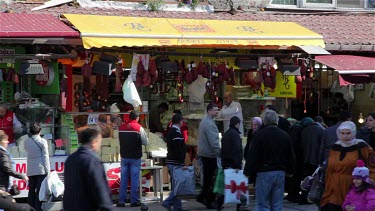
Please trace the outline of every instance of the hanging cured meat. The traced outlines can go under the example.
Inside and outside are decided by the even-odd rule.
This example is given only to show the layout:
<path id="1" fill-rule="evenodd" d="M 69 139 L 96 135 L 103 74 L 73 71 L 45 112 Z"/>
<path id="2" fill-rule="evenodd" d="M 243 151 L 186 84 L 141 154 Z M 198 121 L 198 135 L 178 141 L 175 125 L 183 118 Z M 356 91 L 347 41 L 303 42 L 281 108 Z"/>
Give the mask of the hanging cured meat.
<path id="1" fill-rule="evenodd" d="M 81 69 L 83 77 L 83 91 L 89 93 L 91 92 L 91 83 L 90 79 L 92 75 L 92 70 L 91 66 L 86 63 L 81 67 Z"/>
<path id="2" fill-rule="evenodd" d="M 230 76 L 229 80 L 227 81 L 227 85 L 235 85 L 234 69 L 233 67 L 232 67 L 231 67 L 227 70 L 230 70 L 228 72 Z"/>
<path id="3" fill-rule="evenodd" d="M 201 60 L 198 65 L 197 70 L 198 74 L 202 75 L 205 69 L 205 66 L 202 60 Z"/>
<path id="4" fill-rule="evenodd" d="M 142 86 L 143 86 L 145 87 L 150 85 L 151 81 L 150 75 L 148 71 L 146 70 L 145 70 L 143 75 L 142 78 Z"/>
<path id="5" fill-rule="evenodd" d="M 198 71 L 196 65 L 196 64 L 194 61 L 190 63 L 191 72 L 193 80 L 193 81 L 197 80 L 198 76 Z"/>
<path id="6" fill-rule="evenodd" d="M 155 59 L 151 59 L 150 63 L 149 64 L 149 72 L 151 80 L 151 84 L 155 83 L 156 82 L 158 78 L 158 74 L 157 67 Z"/>
<path id="7" fill-rule="evenodd" d="M 141 59 L 141 58 L 140 56 L 139 61 L 137 65 L 137 75 L 143 75 L 145 70 L 144 64 L 143 63 Z"/>
<path id="8" fill-rule="evenodd" d="M 260 89 L 261 91 L 261 85 L 263 80 L 262 76 L 262 72 L 260 71 L 258 71 L 255 78 L 255 89 L 259 91 Z"/>
<path id="9" fill-rule="evenodd" d="M 123 78 L 122 64 L 120 63 L 119 62 L 116 66 L 116 68 L 115 73 L 116 77 L 115 92 L 122 92 L 122 76 Z"/>
<path id="10" fill-rule="evenodd" d="M 210 78 L 210 73 L 211 65 L 213 64 L 206 64 L 204 69 L 202 75 L 204 78 Z"/>

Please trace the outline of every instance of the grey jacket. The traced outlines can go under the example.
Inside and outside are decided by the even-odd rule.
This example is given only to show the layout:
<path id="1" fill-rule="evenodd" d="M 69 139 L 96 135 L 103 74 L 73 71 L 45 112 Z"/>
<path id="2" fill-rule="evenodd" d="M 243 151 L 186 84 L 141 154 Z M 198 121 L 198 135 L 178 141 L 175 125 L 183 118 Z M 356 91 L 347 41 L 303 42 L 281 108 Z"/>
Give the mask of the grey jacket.
<path id="1" fill-rule="evenodd" d="M 33 135 L 25 141 L 25 147 L 27 154 L 27 176 L 43 175 L 47 174 L 50 170 L 49 154 L 48 149 L 48 145 L 47 140 L 44 139 L 39 136 L 41 135 Z"/>
<path id="2" fill-rule="evenodd" d="M 220 157 L 220 150 L 221 152 L 219 141 L 219 132 L 217 127 L 214 121 L 210 116 L 206 115 L 201 121 L 199 126 L 198 143 L 198 151 L 197 153 L 199 156 L 211 158 L 216 158 Z"/>

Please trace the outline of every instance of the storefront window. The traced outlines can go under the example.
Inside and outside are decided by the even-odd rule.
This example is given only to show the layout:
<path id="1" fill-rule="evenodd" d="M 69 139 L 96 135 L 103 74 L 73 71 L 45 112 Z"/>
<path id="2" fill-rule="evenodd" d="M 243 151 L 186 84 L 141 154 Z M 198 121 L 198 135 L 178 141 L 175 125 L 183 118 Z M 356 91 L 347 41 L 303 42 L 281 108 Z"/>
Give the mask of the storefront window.
<path id="1" fill-rule="evenodd" d="M 332 4 L 333 2 L 333 0 L 306 0 L 306 3 L 317 3 Z"/>
<path id="2" fill-rule="evenodd" d="M 288 5 L 295 5 L 297 4 L 296 0 L 272 0 L 271 3 L 271 4 L 275 4 Z"/>
<path id="3" fill-rule="evenodd" d="M 354 8 L 363 8 L 364 6 L 364 2 L 366 1 L 350 0 L 337 0 L 337 7 Z"/>

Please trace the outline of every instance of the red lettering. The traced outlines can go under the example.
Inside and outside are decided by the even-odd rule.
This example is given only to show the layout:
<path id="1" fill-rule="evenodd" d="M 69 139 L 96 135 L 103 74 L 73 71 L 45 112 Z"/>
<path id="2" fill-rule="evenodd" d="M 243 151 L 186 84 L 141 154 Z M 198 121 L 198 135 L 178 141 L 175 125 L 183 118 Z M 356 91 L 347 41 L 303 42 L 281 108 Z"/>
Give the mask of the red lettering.
<path id="1" fill-rule="evenodd" d="M 26 183 L 26 181 L 22 180 L 15 180 L 14 179 L 13 184 L 18 186 L 19 190 L 28 190 L 29 188 Z"/>
<path id="2" fill-rule="evenodd" d="M 118 175 L 121 171 L 120 167 L 116 168 L 113 168 L 108 170 L 107 173 L 107 178 L 110 180 L 115 180 L 119 179 L 119 175 Z"/>
<path id="3" fill-rule="evenodd" d="M 55 171 L 59 173 L 63 172 L 64 170 L 64 162 L 59 162 L 61 163 L 57 162 L 55 164 Z M 60 167 L 59 165 L 60 163 Z"/>
<path id="4" fill-rule="evenodd" d="M 22 163 L 22 164 L 17 163 L 16 166 L 16 171 L 20 173 L 26 173 L 26 163 Z"/>

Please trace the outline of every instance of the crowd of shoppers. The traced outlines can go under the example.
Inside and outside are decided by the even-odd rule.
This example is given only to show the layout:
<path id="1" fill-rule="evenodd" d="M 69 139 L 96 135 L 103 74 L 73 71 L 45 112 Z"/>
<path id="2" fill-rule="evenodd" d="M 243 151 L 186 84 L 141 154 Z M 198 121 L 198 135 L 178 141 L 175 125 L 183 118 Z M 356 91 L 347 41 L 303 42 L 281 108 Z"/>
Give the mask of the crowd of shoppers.
<path id="1" fill-rule="evenodd" d="M 220 111 L 216 104 L 209 103 L 206 108 L 207 115 L 201 120 L 199 127 L 197 153 L 201 165 L 202 189 L 196 200 L 207 208 L 219 210 L 223 208 L 224 196 L 213 194 L 213 187 L 218 167 L 240 170 L 249 178 L 249 182 L 255 185 L 255 202 L 256 210 L 282 210 L 284 197 L 284 192 L 288 193 L 286 199 L 301 204 L 311 203 L 308 199 L 308 192 L 300 189 L 300 182 L 307 176 L 311 176 L 320 166 L 323 172 L 323 191 L 318 206 L 321 211 L 349 210 L 375 210 L 375 151 L 375 113 L 371 113 L 366 116 L 365 125 L 357 130 L 356 125 L 351 121 L 350 112 L 341 111 L 339 121 L 335 125 L 328 127 L 320 115 L 314 118 L 306 117 L 300 120 L 289 121 L 276 113 L 276 106 L 268 105 L 262 115 L 251 119 L 251 126 L 247 133 L 247 141 L 244 150 L 242 144 L 242 109 L 234 103 L 231 94 L 226 93 L 226 107 Z M 65 163 L 65 177 L 64 210 L 113 210 L 113 204 L 103 166 L 96 154 L 100 150 L 104 129 L 99 127 L 87 126 L 80 131 L 79 141 L 81 145 L 77 151 L 68 157 Z M 7 134 L 0 129 L 0 204 L 5 206 L 21 206 L 20 210 L 41 210 L 41 203 L 38 197 L 41 183 L 50 171 L 47 141 L 40 136 L 41 126 L 33 122 L 29 127 L 30 136 L 25 143 L 27 154 L 27 175 L 19 174 L 11 168 L 12 160 L 7 150 L 9 142 Z M 124 207 L 127 199 L 127 186 L 130 178 L 130 207 L 141 206 L 138 191 L 142 152 L 142 145 L 147 145 L 147 135 L 142 126 L 138 123 L 139 117 L 137 112 L 131 111 L 128 120 L 119 126 L 119 136 L 121 160 L 121 181 L 118 207 Z M 186 169 L 185 163 L 187 132 L 187 125 L 183 119 L 181 111 L 175 110 L 166 130 L 162 129 L 159 118 L 155 123 L 155 131 L 163 132 L 168 151 L 166 161 L 172 185 L 171 192 L 162 205 L 168 211 L 183 211 L 181 199 L 177 197 L 173 190 L 174 169 L 179 168 Z M 8 195 L 10 186 L 9 177 L 15 177 L 29 182 L 28 205 L 15 204 Z M 223 114 L 228 124 L 221 140 L 215 118 L 223 118 Z M 169 108 L 161 103 L 154 112 L 158 117 Z M 239 203 L 235 209 L 240 210 Z M 241 115 L 235 113 L 240 111 Z"/>

